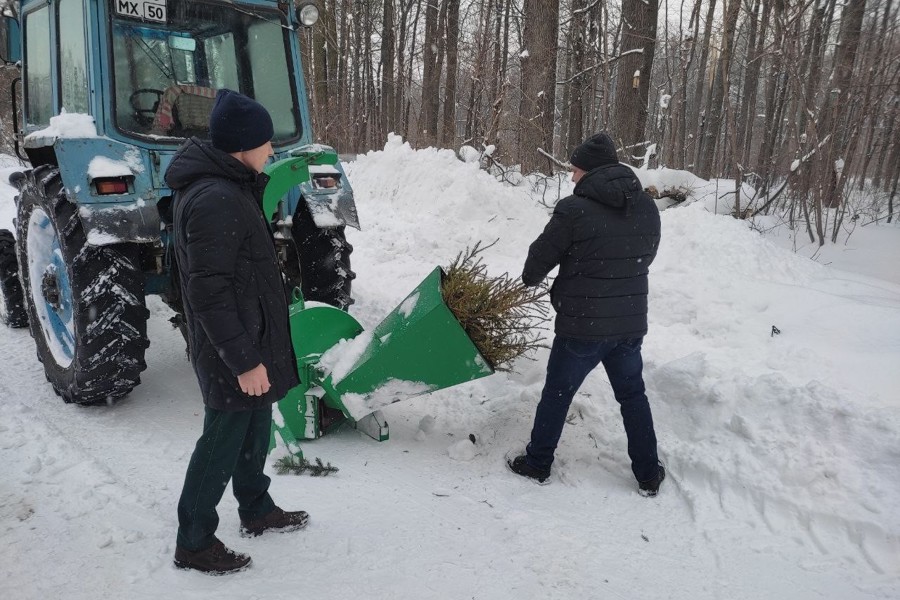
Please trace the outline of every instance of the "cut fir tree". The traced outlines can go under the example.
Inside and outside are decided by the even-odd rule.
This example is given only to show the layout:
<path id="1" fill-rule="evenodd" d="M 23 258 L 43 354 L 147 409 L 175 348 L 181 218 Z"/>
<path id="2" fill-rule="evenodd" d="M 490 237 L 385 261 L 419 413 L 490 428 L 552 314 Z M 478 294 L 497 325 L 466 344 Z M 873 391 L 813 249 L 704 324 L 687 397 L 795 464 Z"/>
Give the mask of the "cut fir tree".
<path id="1" fill-rule="evenodd" d="M 548 289 L 544 287 L 527 287 L 518 279 L 511 278 L 508 273 L 497 276 L 489 275 L 480 255 L 494 244 L 483 246 L 480 242 L 458 254 L 446 269 L 442 284 L 442 291 L 445 303 L 454 315 L 484 358 L 495 370 L 510 371 L 514 360 L 542 346 L 542 325 L 548 321 L 549 310 L 547 301 Z"/>

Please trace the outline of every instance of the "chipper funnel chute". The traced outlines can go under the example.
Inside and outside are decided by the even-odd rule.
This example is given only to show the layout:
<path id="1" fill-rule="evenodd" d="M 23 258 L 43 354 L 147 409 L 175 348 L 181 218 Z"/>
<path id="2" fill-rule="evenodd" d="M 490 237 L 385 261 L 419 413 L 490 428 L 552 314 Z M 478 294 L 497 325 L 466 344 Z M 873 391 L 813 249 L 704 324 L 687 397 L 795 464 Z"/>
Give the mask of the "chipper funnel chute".
<path id="1" fill-rule="evenodd" d="M 293 451 L 297 452 L 296 441 L 320 437 L 331 424 L 347 419 L 377 439 L 387 439 L 387 427 L 378 411 L 388 404 L 490 375 L 494 370 L 482 356 L 444 301 L 441 290 L 442 270 L 437 267 L 420 285 L 371 332 L 366 332 L 351 315 L 330 306 L 306 306 L 300 297 L 290 307 L 291 332 L 302 383 L 278 403 L 273 432 Z"/>

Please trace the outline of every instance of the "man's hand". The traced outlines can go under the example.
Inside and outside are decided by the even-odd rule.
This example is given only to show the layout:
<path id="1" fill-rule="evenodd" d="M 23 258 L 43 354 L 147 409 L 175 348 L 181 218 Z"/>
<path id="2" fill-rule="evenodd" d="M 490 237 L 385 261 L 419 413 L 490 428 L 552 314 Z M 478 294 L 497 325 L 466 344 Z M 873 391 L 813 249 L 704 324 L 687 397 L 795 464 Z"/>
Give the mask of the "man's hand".
<path id="1" fill-rule="evenodd" d="M 238 382 L 242 391 L 249 396 L 260 396 L 268 392 L 271 386 L 265 367 L 261 362 L 257 367 L 238 376 Z"/>

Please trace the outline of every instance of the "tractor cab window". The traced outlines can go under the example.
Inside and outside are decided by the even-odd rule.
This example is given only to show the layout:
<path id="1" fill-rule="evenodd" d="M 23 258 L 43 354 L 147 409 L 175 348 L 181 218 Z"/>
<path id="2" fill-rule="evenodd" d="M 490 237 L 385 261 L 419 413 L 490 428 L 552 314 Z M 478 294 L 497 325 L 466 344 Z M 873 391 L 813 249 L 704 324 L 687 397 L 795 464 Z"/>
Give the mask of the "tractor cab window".
<path id="1" fill-rule="evenodd" d="M 84 18 L 84 8 L 82 0 L 63 0 L 59 3 L 58 16 L 59 60 L 59 69 L 61 96 L 61 106 L 69 113 L 89 113 Z"/>
<path id="2" fill-rule="evenodd" d="M 252 5 L 242 8 L 232 3 L 210 2 L 194 0 L 169 0 L 166 13 L 158 13 L 156 21 L 115 13 L 112 30 L 115 95 L 115 115 L 118 128 L 127 133 L 164 138 L 207 137 L 209 117 L 217 90 L 224 88 L 240 91 L 265 105 L 272 116 L 275 132 L 274 143 L 291 141 L 300 135 L 300 127 L 289 47 L 289 31 L 281 14 Z"/>
<path id="3" fill-rule="evenodd" d="M 50 10 L 48 5 L 42 8 L 28 13 L 25 18 L 26 86 L 26 116 L 28 124 L 39 125 L 48 125 L 53 109 L 52 104 L 53 94 L 51 76 L 51 63 L 50 46 L 47 41 L 50 36 Z"/>

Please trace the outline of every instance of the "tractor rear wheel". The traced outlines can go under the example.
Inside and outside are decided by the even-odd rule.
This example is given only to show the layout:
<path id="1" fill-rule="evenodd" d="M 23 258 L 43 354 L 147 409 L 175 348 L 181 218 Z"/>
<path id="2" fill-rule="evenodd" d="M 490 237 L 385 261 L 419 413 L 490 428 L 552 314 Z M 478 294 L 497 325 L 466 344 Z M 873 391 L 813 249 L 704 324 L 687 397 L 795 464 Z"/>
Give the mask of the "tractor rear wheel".
<path id="1" fill-rule="evenodd" d="M 56 167 L 40 166 L 28 172 L 20 185 L 17 226 L 18 256 L 25 302 L 33 337 L 48 380 L 59 395 L 67 402 L 90 404 L 109 402 L 125 395 L 140 383 L 140 374 L 146 367 L 144 357 L 147 346 L 146 322 L 149 314 L 145 306 L 143 275 L 139 267 L 139 248 L 133 244 L 90 246 L 76 206 L 68 200 Z"/>
<path id="2" fill-rule="evenodd" d="M 344 310 L 354 303 L 351 293 L 352 281 L 356 276 L 350 267 L 350 255 L 353 249 L 346 239 L 344 226 L 318 229 L 305 202 L 301 201 L 293 218 L 291 231 L 298 257 L 301 288 L 305 300 L 323 302 Z M 290 280 L 293 273 L 288 273 Z"/>
<path id="3" fill-rule="evenodd" d="M 22 290 L 18 274 L 18 265 L 15 247 L 15 238 L 9 230 L 0 230 L 0 323 L 12 328 L 20 328 L 28 326 L 28 318 L 24 303 Z"/>

